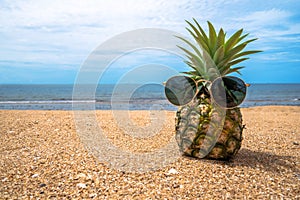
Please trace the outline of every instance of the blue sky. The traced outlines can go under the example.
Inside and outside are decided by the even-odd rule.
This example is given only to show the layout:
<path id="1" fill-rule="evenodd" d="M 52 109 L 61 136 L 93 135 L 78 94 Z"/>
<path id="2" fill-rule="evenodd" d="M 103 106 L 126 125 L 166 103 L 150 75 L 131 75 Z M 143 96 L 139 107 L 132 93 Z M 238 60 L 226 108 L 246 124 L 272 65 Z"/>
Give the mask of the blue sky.
<path id="1" fill-rule="evenodd" d="M 1 0 L 0 5 L 0 84 L 13 83 L 31 84 L 50 83 L 58 84 L 63 83 L 73 83 L 81 67 L 92 51 L 107 40 L 125 32 L 143 28 L 155 28 L 171 30 L 189 37 L 185 29 L 186 25 L 185 19 L 190 20 L 195 17 L 201 25 L 206 28 L 206 20 L 210 21 L 218 28 L 223 27 L 228 35 L 241 28 L 250 33 L 250 37 L 256 37 L 260 39 L 252 43 L 249 48 L 263 50 L 263 53 L 252 55 L 250 59 L 243 64 L 247 67 L 242 72 L 244 80 L 251 83 L 300 83 L 300 4 L 299 0 L 268 0 L 264 1 L 258 0 L 219 0 L 215 1 L 207 0 L 181 0 L 175 1 L 155 0 L 93 1 L 89 0 L 83 1 L 50 0 L 34 1 Z M 187 68 L 182 64 L 182 60 L 173 55 L 167 55 L 153 51 L 145 51 L 139 54 L 133 54 L 114 63 L 103 77 L 103 82 L 113 83 L 135 66 L 156 63 L 169 65 L 180 72 Z M 147 76 L 142 73 L 139 77 Z"/>

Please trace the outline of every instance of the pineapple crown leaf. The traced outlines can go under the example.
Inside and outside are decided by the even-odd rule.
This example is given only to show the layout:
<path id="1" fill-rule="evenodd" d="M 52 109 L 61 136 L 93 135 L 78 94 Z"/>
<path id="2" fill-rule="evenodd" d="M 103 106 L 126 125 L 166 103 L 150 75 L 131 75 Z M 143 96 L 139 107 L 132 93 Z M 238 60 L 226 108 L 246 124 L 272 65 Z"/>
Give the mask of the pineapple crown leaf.
<path id="1" fill-rule="evenodd" d="M 205 32 L 196 20 L 194 17 L 193 19 L 201 33 L 202 34 L 198 34 L 203 37 L 203 41 L 207 44 L 205 45 L 209 45 L 209 39 L 206 34 Z M 189 23 L 191 27 L 195 27 L 190 23 Z M 194 28 L 192 29 L 196 29 L 196 30 L 198 29 Z"/>
<path id="2" fill-rule="evenodd" d="M 217 44 L 217 39 L 218 37 L 216 33 L 215 29 L 212 24 L 208 21 L 209 33 L 210 44 L 209 46 L 211 47 L 210 51 L 210 55 L 213 56 L 216 50 Z"/>
<path id="3" fill-rule="evenodd" d="M 219 60 L 223 57 L 224 57 L 225 52 L 224 45 L 221 45 L 216 51 L 213 57 L 213 59 L 215 63 L 218 63 L 222 60 Z"/>
<path id="4" fill-rule="evenodd" d="M 217 49 L 222 46 L 224 46 L 222 45 L 226 42 L 225 41 L 226 34 L 222 28 L 221 28 L 218 34 L 217 45 Z"/>
<path id="5" fill-rule="evenodd" d="M 243 58 L 237 59 L 232 61 L 227 64 L 230 66 L 232 66 L 244 61 L 249 59 L 249 57 L 245 57 Z"/>
<path id="6" fill-rule="evenodd" d="M 243 29 L 241 29 L 239 30 L 230 37 L 225 44 L 225 47 L 226 51 L 232 48 L 236 45 L 237 45 L 239 41 L 240 41 L 245 37 L 248 35 L 246 33 L 245 35 L 241 37 L 241 35 L 243 31 Z"/>
<path id="7" fill-rule="evenodd" d="M 180 46 L 176 46 L 185 52 L 186 53 L 186 57 L 188 57 L 190 61 L 193 61 L 191 62 L 198 65 L 196 66 L 203 67 L 202 64 L 203 63 L 200 57 L 196 55 L 190 51 Z"/>
<path id="8" fill-rule="evenodd" d="M 197 72 L 199 73 L 197 74 L 202 74 L 206 73 L 202 70 L 204 69 L 203 67 L 199 67 L 199 65 L 203 64 L 202 63 L 189 57 L 188 56 L 189 60 L 193 60 L 191 61 L 193 62 L 187 61 L 184 62 L 188 65 Z"/>
<path id="9" fill-rule="evenodd" d="M 192 24 L 190 22 L 186 21 L 191 27 L 195 33 L 194 33 L 188 28 L 186 28 L 190 33 L 196 41 L 200 47 L 200 48 L 205 50 L 209 52 L 210 48 L 209 50 L 209 39 L 202 28 L 201 27 L 196 21 L 196 23 L 198 27 L 198 29 Z M 200 29 L 200 33 L 199 31 Z"/>
<path id="10" fill-rule="evenodd" d="M 235 72 L 240 73 L 239 70 L 245 67 L 239 67 L 231 68 L 235 65 L 250 58 L 244 56 L 252 54 L 262 52 L 258 50 L 254 50 L 244 51 L 245 47 L 250 43 L 258 39 L 256 38 L 247 40 L 243 42 L 243 41 L 250 33 L 243 34 L 243 28 L 237 31 L 226 40 L 226 32 L 221 28 L 218 33 L 211 22 L 207 21 L 208 27 L 208 34 L 206 34 L 202 27 L 199 24 L 196 19 L 193 18 L 194 24 L 186 20 L 187 24 L 190 25 L 186 29 L 192 36 L 198 46 L 198 47 L 186 39 L 178 36 L 175 36 L 180 39 L 193 49 L 194 53 L 182 47 L 177 46 L 186 53 L 188 60 L 187 64 L 194 69 L 193 76 L 197 73 L 197 77 L 204 78 L 210 77 L 211 75 L 218 74 L 216 71 L 219 70 L 219 74 L 223 76 Z"/>
<path id="11" fill-rule="evenodd" d="M 240 67 L 233 68 L 229 68 L 227 72 L 226 70 L 226 73 L 229 73 L 227 74 L 235 72 L 239 74 L 240 75 L 242 75 L 239 70 L 244 68 L 244 66 L 240 66 Z"/>
<path id="12" fill-rule="evenodd" d="M 174 36 L 180 39 L 186 43 L 193 48 L 193 49 L 197 54 L 199 57 L 202 57 L 202 55 L 195 45 L 194 45 L 190 42 L 184 38 L 179 36 Z M 178 47 L 182 49 L 183 48 L 177 45 L 177 47 Z"/>

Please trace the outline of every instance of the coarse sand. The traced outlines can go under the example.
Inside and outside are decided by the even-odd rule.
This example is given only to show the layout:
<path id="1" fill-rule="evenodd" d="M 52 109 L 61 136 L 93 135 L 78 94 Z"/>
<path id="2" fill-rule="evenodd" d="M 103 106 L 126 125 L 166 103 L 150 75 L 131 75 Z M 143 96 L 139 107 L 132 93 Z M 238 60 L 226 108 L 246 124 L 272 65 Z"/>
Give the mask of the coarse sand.
<path id="1" fill-rule="evenodd" d="M 97 159 L 91 151 L 87 151 L 82 141 L 90 141 L 81 137 L 80 130 L 73 111 L 0 110 L 0 199 L 136 199 L 300 199 L 300 107 L 282 106 L 265 106 L 261 107 L 242 108 L 243 122 L 246 126 L 244 130 L 242 147 L 235 158 L 229 161 L 222 161 L 190 158 L 185 156 L 169 157 L 172 162 L 141 172 L 122 170 L 122 167 L 111 167 L 110 162 Z M 175 112 L 171 111 L 163 111 L 164 117 L 158 113 L 147 111 L 128 111 L 127 116 L 120 113 L 109 111 L 97 110 L 94 116 L 106 138 L 121 151 L 133 152 L 142 155 L 167 145 L 174 138 Z M 150 132 L 144 137 L 130 134 L 132 127 L 132 132 Z M 161 131 L 156 134 L 150 134 L 156 128 Z M 158 160 L 154 155 L 151 160 Z M 136 166 L 141 163 L 132 163 Z M 150 163 L 142 163 L 146 166 Z"/>

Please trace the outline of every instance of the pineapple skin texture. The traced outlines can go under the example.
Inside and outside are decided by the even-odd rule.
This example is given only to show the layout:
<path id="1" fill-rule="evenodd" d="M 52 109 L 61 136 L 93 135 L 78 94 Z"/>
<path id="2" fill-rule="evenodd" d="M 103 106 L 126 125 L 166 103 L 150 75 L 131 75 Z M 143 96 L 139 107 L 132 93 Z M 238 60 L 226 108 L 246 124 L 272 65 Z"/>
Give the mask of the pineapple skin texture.
<path id="1" fill-rule="evenodd" d="M 241 144 L 243 139 L 242 134 L 244 127 L 242 123 L 242 115 L 239 108 L 227 109 L 225 112 L 223 109 L 223 113 L 226 112 L 226 116 L 222 115 L 218 107 L 216 106 L 212 106 L 211 102 L 209 98 L 197 98 L 188 104 L 179 108 L 176 114 L 175 123 L 175 127 L 176 133 L 175 137 L 180 150 L 185 155 L 200 158 L 204 158 L 226 160 L 233 158 L 238 152 L 241 147 Z"/>

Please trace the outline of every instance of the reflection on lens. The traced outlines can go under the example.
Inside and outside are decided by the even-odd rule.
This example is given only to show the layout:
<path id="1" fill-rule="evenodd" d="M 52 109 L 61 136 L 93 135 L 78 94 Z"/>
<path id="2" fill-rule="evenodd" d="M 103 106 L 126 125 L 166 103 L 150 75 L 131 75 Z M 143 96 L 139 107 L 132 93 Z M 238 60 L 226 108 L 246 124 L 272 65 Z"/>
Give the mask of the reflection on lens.
<path id="1" fill-rule="evenodd" d="M 195 81 L 191 78 L 183 76 L 174 76 L 167 81 L 165 87 L 165 94 L 168 100 L 173 104 L 177 106 L 185 105 L 186 104 L 190 102 L 193 98 L 196 92 L 196 85 Z"/>
<path id="2" fill-rule="evenodd" d="M 211 92 L 214 100 L 217 104 L 223 107 L 232 108 L 237 106 L 241 104 L 245 98 L 246 94 L 246 86 L 244 82 L 240 79 L 236 77 L 230 76 L 226 77 L 224 77 L 216 79 L 213 83 L 211 88 Z"/>

